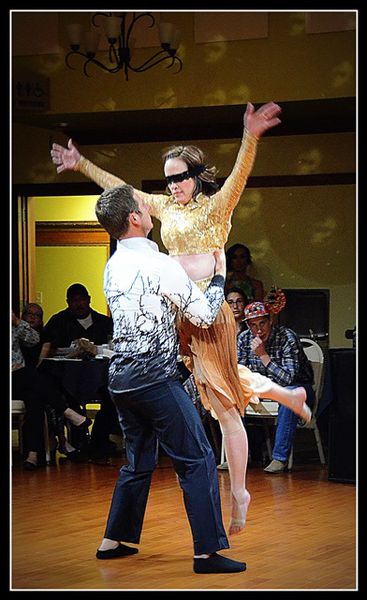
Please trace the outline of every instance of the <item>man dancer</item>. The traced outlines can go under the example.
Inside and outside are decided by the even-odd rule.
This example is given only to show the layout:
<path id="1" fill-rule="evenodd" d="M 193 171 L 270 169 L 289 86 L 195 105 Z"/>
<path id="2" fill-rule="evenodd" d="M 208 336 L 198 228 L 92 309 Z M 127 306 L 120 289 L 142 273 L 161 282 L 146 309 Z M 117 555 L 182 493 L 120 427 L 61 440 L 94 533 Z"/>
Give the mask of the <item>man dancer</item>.
<path id="1" fill-rule="evenodd" d="M 215 459 L 197 411 L 179 381 L 177 369 L 178 339 L 175 323 L 177 311 L 199 327 L 209 327 L 214 320 L 223 301 L 225 264 L 223 252 L 215 252 L 216 272 L 205 294 L 190 280 L 181 266 L 171 258 L 159 252 L 156 244 L 146 238 L 153 225 L 148 209 L 141 199 L 134 199 L 132 186 L 121 185 L 104 192 L 97 201 L 96 214 L 99 221 L 109 234 L 117 240 L 117 249 L 106 265 L 104 277 L 104 289 L 114 323 L 114 346 L 116 353 L 111 360 L 109 372 L 109 391 L 116 406 L 125 439 L 128 464 L 121 467 L 111 503 L 104 537 L 96 555 L 98 559 L 108 559 L 135 554 L 138 550 L 120 542 L 139 543 L 152 475 L 157 463 L 157 439 L 171 459 L 183 492 L 185 506 L 193 537 L 194 553 L 194 573 L 240 572 L 246 569 L 245 563 L 232 560 L 217 554 L 217 550 L 228 548 L 229 544 L 223 527 Z"/>

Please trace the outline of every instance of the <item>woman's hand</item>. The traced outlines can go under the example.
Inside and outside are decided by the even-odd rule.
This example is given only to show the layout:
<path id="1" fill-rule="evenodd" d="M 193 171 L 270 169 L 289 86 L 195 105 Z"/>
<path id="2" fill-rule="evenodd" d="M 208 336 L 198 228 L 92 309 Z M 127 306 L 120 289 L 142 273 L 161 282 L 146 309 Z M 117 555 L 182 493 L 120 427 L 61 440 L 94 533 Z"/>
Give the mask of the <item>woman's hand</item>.
<path id="1" fill-rule="evenodd" d="M 69 139 L 67 148 L 53 142 L 52 148 L 50 153 L 53 162 L 57 167 L 57 174 L 67 170 L 75 170 L 75 168 L 80 159 L 81 156 L 79 152 L 72 142 L 72 139 Z"/>
<path id="2" fill-rule="evenodd" d="M 255 111 L 254 106 L 250 103 L 248 103 L 244 117 L 244 125 L 249 132 L 257 137 L 261 137 L 266 131 L 282 122 L 278 117 L 281 112 L 281 107 L 273 102 L 265 104 Z"/>

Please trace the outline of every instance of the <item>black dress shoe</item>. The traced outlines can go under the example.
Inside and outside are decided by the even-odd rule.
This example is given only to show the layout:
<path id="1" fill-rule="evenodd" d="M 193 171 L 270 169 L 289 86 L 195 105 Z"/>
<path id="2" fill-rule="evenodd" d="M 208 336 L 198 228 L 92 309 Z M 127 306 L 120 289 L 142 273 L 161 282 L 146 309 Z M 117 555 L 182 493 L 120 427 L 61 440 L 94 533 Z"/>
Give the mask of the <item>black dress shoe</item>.
<path id="1" fill-rule="evenodd" d="M 246 569 L 246 563 L 241 562 L 226 558 L 216 553 L 215 553 L 205 559 L 203 558 L 194 558 L 194 564 L 193 568 L 195 573 L 203 574 L 207 573 L 229 573 L 245 571 Z"/>
<path id="2" fill-rule="evenodd" d="M 105 550 L 106 551 L 97 550 L 96 555 L 97 559 L 110 559 L 128 556 L 138 553 L 138 549 L 130 547 L 120 543 L 115 549 Z"/>
<path id="3" fill-rule="evenodd" d="M 29 471 L 35 471 L 38 467 L 38 465 L 31 462 L 27 460 L 26 459 L 23 463 L 23 469 Z"/>

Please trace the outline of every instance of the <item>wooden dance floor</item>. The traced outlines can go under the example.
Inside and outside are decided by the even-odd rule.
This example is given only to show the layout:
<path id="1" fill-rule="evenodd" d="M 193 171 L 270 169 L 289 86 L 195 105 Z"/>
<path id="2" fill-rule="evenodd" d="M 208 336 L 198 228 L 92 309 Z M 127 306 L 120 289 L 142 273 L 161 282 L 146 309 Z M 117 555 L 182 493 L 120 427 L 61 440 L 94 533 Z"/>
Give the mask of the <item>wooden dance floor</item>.
<path id="1" fill-rule="evenodd" d="M 121 459 L 113 458 L 113 465 L 74 464 L 69 462 L 41 468 L 36 472 L 23 472 L 21 466 L 15 465 L 12 470 L 12 531 L 11 590 L 295 590 L 356 590 L 356 489 L 354 485 L 328 481 L 327 470 L 318 464 L 295 464 L 292 474 L 266 475 L 260 467 L 248 469 L 248 487 L 252 497 L 245 531 L 230 539 L 231 548 L 221 552 L 226 556 L 247 562 L 247 569 L 244 573 L 228 574 L 198 575 L 192 572 L 192 542 L 180 490 L 174 471 L 164 456 L 154 474 L 139 551 L 135 556 L 108 561 L 97 561 L 95 551 L 102 537 L 111 496 Z M 227 471 L 218 471 L 225 526 L 229 522 L 229 476 Z"/>

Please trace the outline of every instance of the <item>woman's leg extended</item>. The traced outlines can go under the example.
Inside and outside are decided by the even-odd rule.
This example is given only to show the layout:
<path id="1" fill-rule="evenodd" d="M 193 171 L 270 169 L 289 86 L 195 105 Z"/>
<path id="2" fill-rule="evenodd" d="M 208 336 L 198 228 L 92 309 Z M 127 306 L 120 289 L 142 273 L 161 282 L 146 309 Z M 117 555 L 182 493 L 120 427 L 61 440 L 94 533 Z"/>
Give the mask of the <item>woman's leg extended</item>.
<path id="1" fill-rule="evenodd" d="M 262 398 L 266 398 L 274 400 L 288 408 L 307 422 L 311 419 L 311 412 L 306 403 L 306 399 L 307 395 L 304 387 L 285 387 L 281 386 L 262 374 L 251 371 L 243 365 L 239 364 L 238 368 L 241 384 L 243 388 L 252 390 L 254 396 Z"/>
<path id="2" fill-rule="evenodd" d="M 230 408 L 225 408 L 220 400 L 212 390 L 206 390 L 210 399 L 212 407 L 216 414 L 221 428 L 226 457 L 228 465 L 230 478 L 232 503 L 232 510 L 229 531 L 230 536 L 239 532 L 245 527 L 246 516 L 251 497 L 246 488 L 246 476 L 248 457 L 248 441 L 246 431 L 237 408 L 234 406 Z"/>

